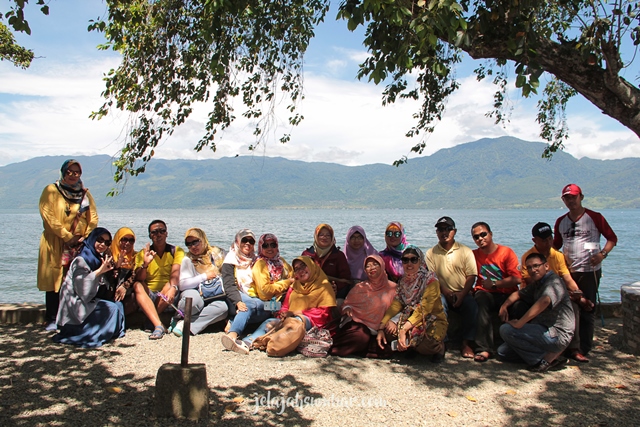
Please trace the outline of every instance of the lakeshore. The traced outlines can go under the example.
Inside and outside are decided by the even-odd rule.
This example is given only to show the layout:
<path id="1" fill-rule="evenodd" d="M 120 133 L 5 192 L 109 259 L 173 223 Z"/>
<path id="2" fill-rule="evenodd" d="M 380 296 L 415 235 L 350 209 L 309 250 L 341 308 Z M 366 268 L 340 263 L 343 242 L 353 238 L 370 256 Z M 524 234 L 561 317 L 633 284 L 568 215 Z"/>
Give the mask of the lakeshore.
<path id="1" fill-rule="evenodd" d="M 332 357 L 313 359 L 297 354 L 283 358 L 269 358 L 263 352 L 252 352 L 247 356 L 224 351 L 220 341 L 221 332 L 213 330 L 191 338 L 189 362 L 206 364 L 210 398 L 209 419 L 197 423 L 155 417 L 153 413 L 155 376 L 163 363 L 179 363 L 182 340 L 170 334 L 158 342 L 148 340 L 145 331 L 128 329 L 125 337 L 98 349 L 89 350 L 54 344 L 51 340 L 52 333 L 31 325 L 0 325 L 0 424 L 5 425 L 30 426 L 131 425 L 158 426 L 217 425 L 242 426 L 250 424 L 262 426 L 360 426 L 365 425 L 486 426 L 549 425 L 578 426 L 634 426 L 640 416 L 640 359 L 622 350 L 622 319 L 606 318 L 604 327 L 597 320 L 596 337 L 590 363 L 578 365 L 572 362 L 563 370 L 541 374 L 528 372 L 520 365 L 502 363 L 492 359 L 484 364 L 461 358 L 456 350 L 449 351 L 443 365 L 432 364 L 425 358 L 382 360 Z"/>

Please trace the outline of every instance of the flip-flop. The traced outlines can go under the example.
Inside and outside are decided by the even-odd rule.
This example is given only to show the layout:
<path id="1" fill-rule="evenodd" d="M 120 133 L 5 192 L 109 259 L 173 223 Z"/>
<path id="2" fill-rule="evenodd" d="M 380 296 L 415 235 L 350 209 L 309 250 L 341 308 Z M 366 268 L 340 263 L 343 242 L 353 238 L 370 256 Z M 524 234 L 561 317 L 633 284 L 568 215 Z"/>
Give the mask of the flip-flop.
<path id="1" fill-rule="evenodd" d="M 487 361 L 491 358 L 491 355 L 489 353 L 485 352 L 479 352 L 474 355 L 474 361 L 478 362 L 483 363 Z M 489 356 L 486 356 L 482 353 L 489 354 Z"/>
<path id="2" fill-rule="evenodd" d="M 472 349 L 469 347 L 468 346 L 465 350 L 464 346 L 461 350 L 461 357 L 465 358 L 470 359 L 474 358 L 474 354 Z"/>
<path id="3" fill-rule="evenodd" d="M 149 337 L 150 340 L 157 340 L 162 339 L 166 332 L 165 328 L 161 325 L 157 326 L 156 326 L 154 330 Z"/>

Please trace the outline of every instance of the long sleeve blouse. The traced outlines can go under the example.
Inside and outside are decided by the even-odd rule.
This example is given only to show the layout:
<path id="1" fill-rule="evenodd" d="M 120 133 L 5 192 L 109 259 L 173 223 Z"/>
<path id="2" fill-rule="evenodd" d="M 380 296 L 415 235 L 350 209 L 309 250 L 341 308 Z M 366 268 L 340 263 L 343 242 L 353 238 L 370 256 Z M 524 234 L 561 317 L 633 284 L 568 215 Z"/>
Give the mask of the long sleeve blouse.
<path id="1" fill-rule="evenodd" d="M 83 257 L 76 257 L 72 262 L 64 281 L 60 289 L 60 304 L 56 322 L 60 326 L 68 324 L 77 325 L 81 325 L 84 321 L 93 311 L 96 305 L 96 294 L 104 276 L 96 276 L 96 272 L 91 270 Z"/>

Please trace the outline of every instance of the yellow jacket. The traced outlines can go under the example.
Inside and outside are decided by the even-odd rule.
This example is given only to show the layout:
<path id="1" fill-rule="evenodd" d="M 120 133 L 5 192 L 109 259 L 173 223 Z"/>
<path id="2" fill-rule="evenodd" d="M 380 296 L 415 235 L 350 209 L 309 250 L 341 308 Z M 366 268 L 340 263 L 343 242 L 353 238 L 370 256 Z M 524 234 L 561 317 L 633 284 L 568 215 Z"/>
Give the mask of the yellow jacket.
<path id="1" fill-rule="evenodd" d="M 74 235 L 81 235 L 86 238 L 89 234 L 98 225 L 98 216 L 94 200 L 88 190 L 87 195 L 90 205 L 89 210 L 82 213 L 73 235 L 70 230 L 81 204 L 69 203 L 57 189 L 55 184 L 49 184 L 43 191 L 39 203 L 39 207 L 44 229 L 40 241 L 37 278 L 38 289 L 42 291 L 59 291 L 63 277 L 63 270 L 61 263 L 63 248 L 63 243 L 69 241 Z M 65 213 L 68 208 L 69 214 Z"/>
<path id="2" fill-rule="evenodd" d="M 268 301 L 275 296 L 277 297 L 286 292 L 290 286 L 288 278 L 293 276 L 293 272 L 292 268 L 285 260 L 281 258 L 283 262 L 284 267 L 281 279 L 275 282 L 272 282 L 266 261 L 263 259 L 258 259 L 252 268 L 253 281 L 253 285 L 248 291 L 249 296 L 256 297 L 264 301 Z"/>

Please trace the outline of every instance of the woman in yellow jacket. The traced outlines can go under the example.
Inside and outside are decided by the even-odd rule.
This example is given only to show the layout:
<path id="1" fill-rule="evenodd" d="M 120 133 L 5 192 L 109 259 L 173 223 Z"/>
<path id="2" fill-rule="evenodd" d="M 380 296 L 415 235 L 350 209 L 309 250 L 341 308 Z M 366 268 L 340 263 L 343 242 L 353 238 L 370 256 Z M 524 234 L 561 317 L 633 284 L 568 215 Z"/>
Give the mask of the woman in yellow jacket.
<path id="1" fill-rule="evenodd" d="M 37 280 L 38 289 L 45 292 L 47 330 L 56 330 L 55 322 L 58 310 L 59 300 L 59 291 L 62 281 L 70 263 L 77 254 L 81 243 L 98 224 L 98 216 L 94 200 L 88 190 L 84 187 L 81 179 L 82 171 L 81 166 L 76 160 L 70 159 L 63 163 L 59 180 L 45 187 L 40 198 L 39 208 L 43 223 L 44 230 L 40 240 Z"/>

